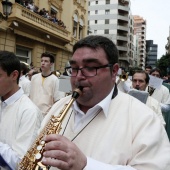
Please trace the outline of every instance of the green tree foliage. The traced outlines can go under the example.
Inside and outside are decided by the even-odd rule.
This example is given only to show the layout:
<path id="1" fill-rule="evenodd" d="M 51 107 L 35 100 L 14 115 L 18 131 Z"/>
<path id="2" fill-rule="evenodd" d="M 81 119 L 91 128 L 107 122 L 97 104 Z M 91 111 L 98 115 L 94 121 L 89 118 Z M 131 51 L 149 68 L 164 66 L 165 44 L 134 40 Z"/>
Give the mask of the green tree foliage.
<path id="1" fill-rule="evenodd" d="M 170 54 L 166 54 L 168 55 L 164 55 L 159 59 L 157 61 L 156 66 L 160 69 L 163 76 L 166 76 L 167 74 L 168 68 L 170 68 Z"/>
<path id="2" fill-rule="evenodd" d="M 139 67 L 131 67 L 129 70 L 129 75 L 131 75 L 132 76 L 136 71 L 141 70 L 143 69 Z"/>

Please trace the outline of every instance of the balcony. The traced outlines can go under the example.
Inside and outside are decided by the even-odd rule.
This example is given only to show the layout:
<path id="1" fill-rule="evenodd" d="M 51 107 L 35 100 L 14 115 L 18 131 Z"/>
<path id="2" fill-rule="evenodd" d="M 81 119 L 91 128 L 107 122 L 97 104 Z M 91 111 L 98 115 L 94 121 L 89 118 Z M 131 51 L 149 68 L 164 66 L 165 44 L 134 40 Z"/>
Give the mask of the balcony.
<path id="1" fill-rule="evenodd" d="M 118 14 L 117 19 L 121 21 L 128 22 L 129 20 L 128 16 L 124 16 L 120 14 Z"/>
<path id="2" fill-rule="evenodd" d="M 14 32 L 18 34 L 22 34 L 27 35 L 24 33 L 28 33 L 28 35 L 30 34 L 35 37 L 40 38 L 45 37 L 43 36 L 48 35 L 53 38 L 53 41 L 55 38 L 55 41 L 58 40 L 60 41 L 61 45 L 65 44 L 69 42 L 70 42 L 70 34 L 67 30 L 63 28 L 43 17 L 29 10 L 22 6 L 17 3 L 13 4 L 12 14 L 9 16 L 8 20 L 10 27 L 11 27 L 15 28 Z M 18 23 L 18 27 L 16 27 L 13 25 L 13 21 L 17 22 Z"/>
<path id="3" fill-rule="evenodd" d="M 119 3 L 122 5 L 129 5 L 130 1 L 131 0 L 119 0 Z"/>
<path id="4" fill-rule="evenodd" d="M 129 49 L 125 46 L 120 46 L 118 45 L 117 47 L 119 51 L 123 51 L 127 52 L 128 50 Z"/>
<path id="5" fill-rule="evenodd" d="M 126 36 L 122 36 L 118 35 L 117 38 L 117 40 L 128 41 L 128 37 Z"/>
<path id="6" fill-rule="evenodd" d="M 129 28 L 128 29 L 128 25 L 122 26 L 123 25 L 119 25 L 118 24 L 117 29 L 120 30 L 128 32 Z"/>

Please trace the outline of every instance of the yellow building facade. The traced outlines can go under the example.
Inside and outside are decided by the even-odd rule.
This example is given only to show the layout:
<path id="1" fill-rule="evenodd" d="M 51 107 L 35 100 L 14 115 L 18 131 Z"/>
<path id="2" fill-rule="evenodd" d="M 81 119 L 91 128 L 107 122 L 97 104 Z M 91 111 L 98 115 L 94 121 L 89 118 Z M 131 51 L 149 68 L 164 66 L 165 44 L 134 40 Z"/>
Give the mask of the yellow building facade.
<path id="1" fill-rule="evenodd" d="M 38 13 L 32 11 L 26 7 L 19 1 L 11 0 L 12 4 L 12 11 L 6 21 L 1 14 L 0 21 L 0 50 L 5 50 L 13 52 L 18 56 L 20 60 L 25 62 L 29 64 L 32 63 L 34 67 L 40 67 L 40 63 L 41 59 L 40 57 L 43 52 L 49 52 L 53 54 L 55 58 L 54 70 L 58 70 L 63 73 L 65 65 L 72 55 L 72 48 L 75 43 L 80 39 L 87 36 L 87 12 L 88 14 L 87 6 L 88 8 L 87 0 L 34 0 L 34 6 L 38 9 Z M 59 25 L 44 17 L 39 15 L 39 11 L 44 8 L 49 15 L 55 15 L 57 19 L 62 21 L 64 23 L 64 27 Z M 1 2 L 0 4 L 0 12 L 3 13 Z"/>

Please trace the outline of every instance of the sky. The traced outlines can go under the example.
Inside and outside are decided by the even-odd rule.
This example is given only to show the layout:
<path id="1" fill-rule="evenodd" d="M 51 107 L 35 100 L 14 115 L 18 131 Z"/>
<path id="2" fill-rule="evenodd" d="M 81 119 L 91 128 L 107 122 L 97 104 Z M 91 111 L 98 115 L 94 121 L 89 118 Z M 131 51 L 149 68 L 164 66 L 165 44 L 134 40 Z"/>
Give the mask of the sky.
<path id="1" fill-rule="evenodd" d="M 145 20 L 147 25 L 146 28 L 146 40 L 153 40 L 154 45 L 155 44 L 158 44 L 158 53 L 157 57 L 158 59 L 161 58 L 162 55 L 165 54 L 165 46 L 167 43 L 167 37 L 169 36 L 170 18 L 170 0 L 131 0 L 131 7 L 132 15 L 137 15 L 141 16 Z"/>

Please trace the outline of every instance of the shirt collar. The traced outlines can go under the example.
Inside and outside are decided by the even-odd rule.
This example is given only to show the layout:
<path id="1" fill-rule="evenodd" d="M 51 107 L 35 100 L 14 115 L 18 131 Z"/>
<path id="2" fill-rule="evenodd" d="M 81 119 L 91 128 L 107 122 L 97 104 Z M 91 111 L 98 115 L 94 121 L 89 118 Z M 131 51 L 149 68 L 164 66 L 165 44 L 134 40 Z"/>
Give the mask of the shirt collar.
<path id="1" fill-rule="evenodd" d="M 20 89 L 7 99 L 4 101 L 2 102 L 4 103 L 7 105 L 11 105 L 12 104 L 20 98 L 24 93 L 21 87 Z M 1 100 L 2 101 L 2 97 Z"/>
<path id="2" fill-rule="evenodd" d="M 107 96 L 101 101 L 93 107 L 92 106 L 91 111 L 92 109 L 96 110 L 97 108 L 100 109 L 100 107 L 103 111 L 105 116 L 107 117 L 108 116 L 108 112 L 111 100 L 112 100 L 112 96 L 115 86 L 108 95 L 109 96 Z M 73 103 L 73 108 L 76 112 L 83 113 L 80 109 L 76 101 Z"/>

